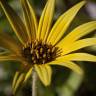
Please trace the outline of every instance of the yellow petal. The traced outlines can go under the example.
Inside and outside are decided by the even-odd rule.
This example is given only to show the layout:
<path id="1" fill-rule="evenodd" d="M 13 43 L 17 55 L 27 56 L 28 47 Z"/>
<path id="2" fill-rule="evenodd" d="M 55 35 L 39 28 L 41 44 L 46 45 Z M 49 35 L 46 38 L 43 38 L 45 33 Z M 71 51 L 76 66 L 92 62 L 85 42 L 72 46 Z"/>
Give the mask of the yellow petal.
<path id="1" fill-rule="evenodd" d="M 48 86 L 50 84 L 51 80 L 52 71 L 50 66 L 46 65 L 35 65 L 35 69 L 40 79 L 45 86 Z"/>
<path id="2" fill-rule="evenodd" d="M 4 56 L 9 54 L 10 53 L 6 51 L 2 51 L 1 53 L 0 51 L 0 56 Z"/>
<path id="3" fill-rule="evenodd" d="M 25 76 L 24 82 L 22 83 L 26 83 L 26 82 L 30 77 L 32 74 L 33 67 L 32 69 L 31 67 Z"/>
<path id="4" fill-rule="evenodd" d="M 7 55 L 3 56 L 5 55 L 0 55 L 0 61 L 8 61 L 10 60 L 21 61 L 19 60 L 20 58 L 13 54 L 8 54 L 10 55 Z"/>
<path id="5" fill-rule="evenodd" d="M 83 39 L 76 41 L 72 43 L 71 42 L 69 46 L 69 44 L 65 46 L 61 45 L 58 46 L 61 48 L 62 48 L 62 55 L 64 55 L 70 53 L 70 52 L 78 50 L 82 48 L 94 45 L 96 45 L 96 38 L 86 38 L 88 39 Z"/>
<path id="6" fill-rule="evenodd" d="M 22 7 L 23 9 L 23 13 L 25 21 L 27 31 L 29 38 L 30 42 L 31 40 L 36 38 L 37 26 L 37 22 L 35 14 L 33 9 L 29 2 L 29 0 L 20 0 L 21 2 Z"/>
<path id="7" fill-rule="evenodd" d="M 52 44 L 56 44 L 61 38 L 64 34 L 70 25 L 72 21 L 76 15 L 77 13 L 80 9 L 85 3 L 85 1 L 83 1 L 79 3 L 74 6 L 62 15 L 61 15 L 53 27 L 48 37 L 47 42 L 50 43 L 51 41 Z"/>
<path id="8" fill-rule="evenodd" d="M 87 61 L 96 62 L 96 56 L 86 53 L 72 53 L 74 54 L 70 54 L 63 56 L 60 57 L 56 60 L 60 59 L 61 61 L 65 60 L 63 61 Z"/>
<path id="9" fill-rule="evenodd" d="M 48 78 L 47 76 L 48 82 L 47 86 L 48 84 L 49 86 L 51 82 L 52 70 L 50 66 L 46 64 L 45 67 L 46 71 L 47 69 L 47 74 Z"/>
<path id="10" fill-rule="evenodd" d="M 20 44 L 16 42 L 16 41 L 13 37 L 8 34 L 4 32 L 0 32 L 0 47 L 2 47 L 11 51 L 18 54 L 20 53 L 21 48 Z"/>
<path id="11" fill-rule="evenodd" d="M 22 44 L 26 44 L 24 43 L 28 41 L 28 37 L 26 33 L 26 28 L 23 23 L 19 16 L 15 13 L 13 9 L 9 6 L 5 0 L 0 0 L 0 4 L 8 20 L 12 27 L 18 38 L 21 42 Z"/>
<path id="12" fill-rule="evenodd" d="M 14 76 L 12 85 L 12 89 L 14 89 L 16 82 L 19 76 L 20 72 L 17 71 Z"/>
<path id="13" fill-rule="evenodd" d="M 86 35 L 94 31 L 95 29 L 96 31 L 96 21 L 92 21 L 81 25 L 76 28 L 71 32 L 62 40 L 60 42 L 58 45 L 61 44 L 59 45 L 63 44 L 61 45 L 66 46 L 67 43 L 67 45 L 72 42 L 73 42 Z"/>
<path id="14" fill-rule="evenodd" d="M 55 4 L 55 0 L 48 0 L 48 1 L 42 13 L 39 24 L 37 36 L 38 39 L 41 39 L 44 40 L 42 39 L 46 40 L 48 34 L 51 26 L 53 16 Z"/>
<path id="15" fill-rule="evenodd" d="M 13 60 L 20 61 L 21 59 L 20 58 L 22 57 L 19 57 L 14 54 L 10 53 L 6 51 L 2 52 L 0 52 L 0 62 L 5 61 Z"/>
<path id="16" fill-rule="evenodd" d="M 59 59 L 55 61 L 48 63 L 51 65 L 58 65 L 66 67 L 77 73 L 81 75 L 83 74 L 83 70 L 76 64 L 75 63 L 70 61 L 66 61 L 62 59 Z"/>
<path id="17" fill-rule="evenodd" d="M 18 86 L 19 88 L 21 84 L 24 79 L 25 75 L 23 72 L 22 75 L 21 73 L 17 80 L 14 88 L 13 89 L 13 93 L 15 94 L 18 88 Z"/>

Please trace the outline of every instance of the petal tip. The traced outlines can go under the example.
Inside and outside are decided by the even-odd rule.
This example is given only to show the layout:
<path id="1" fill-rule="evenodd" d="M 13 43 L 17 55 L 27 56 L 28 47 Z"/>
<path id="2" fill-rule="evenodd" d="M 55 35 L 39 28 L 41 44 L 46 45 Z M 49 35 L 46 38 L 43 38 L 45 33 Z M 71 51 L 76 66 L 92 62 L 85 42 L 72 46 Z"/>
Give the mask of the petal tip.
<path id="1" fill-rule="evenodd" d="M 79 69 L 77 73 L 80 75 L 84 75 L 84 72 L 82 68 L 80 68 L 80 71 Z"/>

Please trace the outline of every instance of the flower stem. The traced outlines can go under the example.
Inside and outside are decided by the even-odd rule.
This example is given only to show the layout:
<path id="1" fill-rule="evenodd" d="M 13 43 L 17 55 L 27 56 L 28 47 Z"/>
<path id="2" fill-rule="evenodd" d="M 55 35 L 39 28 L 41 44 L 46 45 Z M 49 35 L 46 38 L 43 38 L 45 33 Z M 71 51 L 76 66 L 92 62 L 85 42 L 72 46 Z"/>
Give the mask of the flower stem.
<path id="1" fill-rule="evenodd" d="M 37 96 L 37 85 L 36 87 L 37 79 L 37 75 L 35 71 L 36 70 L 33 70 L 32 75 L 32 96 Z"/>

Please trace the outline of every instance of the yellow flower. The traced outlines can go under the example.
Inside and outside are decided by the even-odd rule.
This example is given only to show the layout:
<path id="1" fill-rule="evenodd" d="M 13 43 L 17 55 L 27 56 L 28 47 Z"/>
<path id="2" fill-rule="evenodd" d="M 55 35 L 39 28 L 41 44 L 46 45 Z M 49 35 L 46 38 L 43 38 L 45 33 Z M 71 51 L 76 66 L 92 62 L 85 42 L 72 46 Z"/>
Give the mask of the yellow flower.
<path id="1" fill-rule="evenodd" d="M 45 86 L 49 85 L 51 81 L 52 70 L 50 66 L 51 65 L 60 65 L 68 68 L 80 74 L 82 74 L 82 69 L 73 61 L 89 61 L 96 62 L 96 56 L 87 53 L 76 51 L 78 50 L 85 47 L 91 46 L 96 44 L 96 38 L 86 38 L 82 39 L 81 37 L 82 37 L 92 32 L 96 29 L 96 21 L 92 21 L 79 26 L 73 30 L 68 34 L 64 37 L 64 35 L 66 31 L 69 27 L 72 21 L 80 9 L 85 3 L 85 1 L 83 1 L 77 4 L 70 9 L 59 17 L 55 24 L 52 27 L 52 20 L 54 12 L 55 6 L 55 0 L 48 0 L 42 13 L 40 18 L 39 23 L 38 23 L 33 9 L 28 0 L 20 0 L 22 7 L 24 19 L 22 20 L 7 3 L 6 0 L 0 0 L 0 4 L 5 14 L 15 33 L 20 42 L 16 41 L 16 39 L 6 33 L 2 32 L 0 34 L 0 46 L 4 48 L 10 50 L 0 54 L 0 61 L 13 60 L 15 60 L 21 62 L 23 72 L 17 71 L 14 77 L 13 84 L 12 88 L 13 86 L 14 94 L 19 86 L 19 85 L 24 84 L 28 79 L 32 73 L 32 70 L 35 69 L 40 79 Z M 24 71 L 26 70 L 27 72 Z"/>

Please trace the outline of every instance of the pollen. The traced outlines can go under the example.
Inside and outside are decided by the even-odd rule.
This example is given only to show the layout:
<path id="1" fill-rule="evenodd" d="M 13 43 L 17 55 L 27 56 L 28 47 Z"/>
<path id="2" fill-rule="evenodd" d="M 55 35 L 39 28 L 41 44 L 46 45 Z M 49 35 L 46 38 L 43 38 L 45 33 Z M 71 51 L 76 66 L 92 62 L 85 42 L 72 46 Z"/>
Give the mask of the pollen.
<path id="1" fill-rule="evenodd" d="M 29 43 L 28 42 L 22 50 L 22 55 L 28 63 L 33 65 L 36 64 L 44 64 L 50 62 L 54 60 L 59 56 L 60 56 L 60 51 L 58 47 L 53 46 L 50 44 L 46 44 L 41 42 L 43 41 L 34 41 L 36 42 Z"/>

